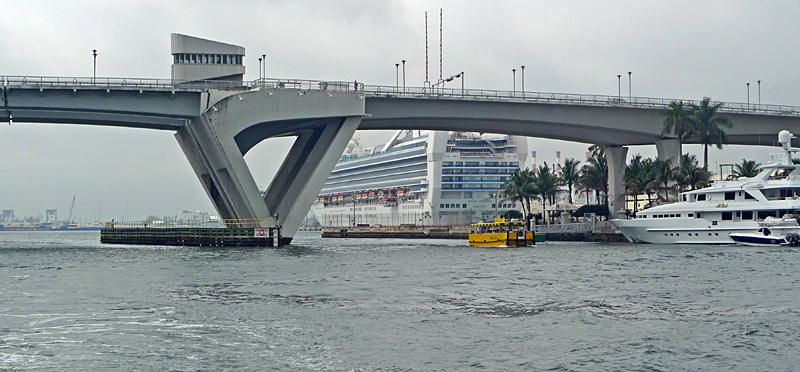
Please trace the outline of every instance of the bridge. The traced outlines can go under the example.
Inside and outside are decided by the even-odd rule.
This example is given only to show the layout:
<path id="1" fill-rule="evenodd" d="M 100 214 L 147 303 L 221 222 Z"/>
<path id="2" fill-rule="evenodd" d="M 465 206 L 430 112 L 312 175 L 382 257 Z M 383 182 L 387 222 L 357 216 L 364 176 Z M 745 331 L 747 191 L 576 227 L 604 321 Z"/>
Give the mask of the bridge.
<path id="1" fill-rule="evenodd" d="M 664 118 L 658 113 L 675 99 L 430 87 L 408 87 L 369 85 L 359 82 L 321 81 L 290 79 L 260 79 L 248 82 L 224 81 L 181 81 L 156 79 L 1 76 L 0 121 L 12 123 L 61 123 L 129 127 L 173 131 L 185 155 L 221 217 L 227 219 L 266 219 L 277 216 L 281 220 L 286 241 L 290 241 L 355 130 L 416 129 L 493 132 L 604 145 L 609 166 L 610 209 L 615 212 L 624 206 L 623 175 L 628 146 L 655 144 L 661 159 L 676 159 L 680 156 L 678 139 L 661 136 Z M 762 104 L 725 103 L 720 112 L 736 124 L 726 131 L 731 144 L 772 145 L 777 132 L 800 124 L 800 107 Z M 255 145 L 267 138 L 296 136 L 296 140 L 263 197 L 242 157 Z M 689 138 L 685 143 L 698 143 L 698 138 Z"/>

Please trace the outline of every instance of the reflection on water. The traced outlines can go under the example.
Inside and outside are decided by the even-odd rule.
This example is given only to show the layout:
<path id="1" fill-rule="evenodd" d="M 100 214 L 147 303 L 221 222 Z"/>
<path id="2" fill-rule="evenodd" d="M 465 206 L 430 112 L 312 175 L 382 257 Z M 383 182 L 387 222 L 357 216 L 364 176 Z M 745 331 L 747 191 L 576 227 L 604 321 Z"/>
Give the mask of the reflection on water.
<path id="1" fill-rule="evenodd" d="M 277 248 L 197 248 L 100 245 L 97 232 L 2 232 L 0 240 L 0 369 L 103 370 L 330 370 L 339 371 L 566 370 L 793 370 L 799 359 L 794 347 L 800 340 L 800 302 L 797 295 L 799 250 L 794 248 L 767 249 L 726 246 L 699 247 L 553 242 L 530 248 L 477 248 L 460 241 L 321 239 L 318 233 L 303 233 L 289 246 Z"/>

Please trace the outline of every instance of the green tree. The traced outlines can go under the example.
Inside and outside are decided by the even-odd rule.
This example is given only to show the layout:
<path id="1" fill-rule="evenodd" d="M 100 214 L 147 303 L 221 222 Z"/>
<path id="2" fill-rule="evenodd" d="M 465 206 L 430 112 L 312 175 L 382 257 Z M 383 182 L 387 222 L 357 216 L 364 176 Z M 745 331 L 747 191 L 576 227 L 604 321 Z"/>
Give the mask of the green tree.
<path id="1" fill-rule="evenodd" d="M 546 201 L 553 198 L 558 191 L 559 182 L 558 178 L 545 161 L 544 165 L 538 167 L 538 168 L 535 172 L 535 176 L 533 180 L 534 188 L 542 202 L 543 210 L 545 207 Z"/>
<path id="2" fill-rule="evenodd" d="M 652 194 L 655 184 L 653 184 L 655 169 L 653 160 L 648 158 L 642 158 L 642 156 L 637 154 L 626 167 L 624 179 L 627 194 L 634 197 L 634 211 L 638 211 L 638 196 L 641 194 L 647 194 L 648 203 L 652 203 Z"/>
<path id="3" fill-rule="evenodd" d="M 684 105 L 683 101 L 673 101 L 664 109 L 659 113 L 666 118 L 663 124 L 662 135 L 667 135 L 671 134 L 677 136 L 681 144 L 690 136 L 696 132 L 693 120 L 693 105 Z"/>
<path id="4" fill-rule="evenodd" d="M 594 190 L 597 197 L 597 203 L 600 204 L 600 195 L 602 194 L 604 199 L 603 203 L 608 204 L 608 167 L 603 148 L 599 146 L 595 145 L 590 147 L 590 151 L 592 151 L 592 155 L 587 161 L 581 172 L 581 176 L 578 183 L 582 191 Z"/>
<path id="5" fill-rule="evenodd" d="M 683 154 L 681 157 L 680 165 L 674 170 L 673 177 L 677 183 L 681 192 L 682 192 L 688 189 L 693 190 L 703 187 L 708 182 L 708 173 L 698 166 L 698 161 L 695 155 Z"/>
<path id="6" fill-rule="evenodd" d="M 708 145 L 714 145 L 721 149 L 723 144 L 727 143 L 727 136 L 721 127 L 731 128 L 733 125 L 728 118 L 717 114 L 718 110 L 724 105 L 721 103 L 711 103 L 710 97 L 704 97 L 699 106 L 694 106 L 692 113 L 692 121 L 695 127 L 695 131 L 704 147 L 704 161 L 703 170 L 708 173 Z"/>
<path id="7" fill-rule="evenodd" d="M 735 178 L 744 177 L 755 177 L 760 171 L 761 163 L 751 160 L 742 159 L 742 162 L 734 165 L 733 175 Z"/>
<path id="8" fill-rule="evenodd" d="M 572 194 L 573 190 L 573 186 L 578 183 L 580 176 L 580 163 L 578 160 L 571 158 L 566 158 L 562 167 L 559 173 L 559 179 L 561 184 L 567 186 L 568 190 L 568 199 L 569 203 L 573 203 Z"/>
<path id="9" fill-rule="evenodd" d="M 656 195 L 661 199 L 665 201 L 669 201 L 669 196 L 671 189 L 669 182 L 675 180 L 673 176 L 675 169 L 672 165 L 672 160 L 660 160 L 658 159 L 654 161 L 654 177 L 652 181 L 656 186 Z M 663 192 L 663 199 L 659 194 L 659 192 Z"/>

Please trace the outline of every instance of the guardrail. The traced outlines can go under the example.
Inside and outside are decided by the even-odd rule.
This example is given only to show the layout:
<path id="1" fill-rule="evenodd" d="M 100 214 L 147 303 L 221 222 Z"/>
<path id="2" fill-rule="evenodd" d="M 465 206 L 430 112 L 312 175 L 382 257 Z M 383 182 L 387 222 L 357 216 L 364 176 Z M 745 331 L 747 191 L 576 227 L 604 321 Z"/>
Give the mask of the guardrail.
<path id="1" fill-rule="evenodd" d="M 579 223 L 558 224 L 544 225 L 535 225 L 533 230 L 537 233 L 587 233 L 592 231 L 594 227 L 594 222 L 583 222 Z"/>
<path id="2" fill-rule="evenodd" d="M 247 228 L 274 227 L 280 225 L 280 220 L 271 218 L 265 219 L 229 219 L 207 220 L 188 220 L 166 221 L 113 221 L 105 223 L 105 228 L 110 229 L 130 229 L 153 228 Z"/>
<path id="3" fill-rule="evenodd" d="M 672 102 L 679 101 L 689 104 L 699 104 L 699 101 L 668 98 L 634 97 L 627 97 L 608 95 L 513 91 L 435 87 L 405 87 L 378 85 L 367 85 L 362 82 L 329 81 L 296 79 L 264 78 L 251 81 L 224 81 L 216 80 L 184 81 L 164 79 L 96 77 L 0 76 L 3 87 L 96 89 L 100 88 L 185 91 L 199 91 L 211 89 L 222 90 L 285 89 L 327 91 L 361 92 L 366 96 L 408 98 L 481 100 L 517 102 L 615 106 L 624 107 L 664 109 Z M 800 116 L 800 106 L 746 103 L 736 102 L 723 102 L 720 112 L 726 112 Z"/>

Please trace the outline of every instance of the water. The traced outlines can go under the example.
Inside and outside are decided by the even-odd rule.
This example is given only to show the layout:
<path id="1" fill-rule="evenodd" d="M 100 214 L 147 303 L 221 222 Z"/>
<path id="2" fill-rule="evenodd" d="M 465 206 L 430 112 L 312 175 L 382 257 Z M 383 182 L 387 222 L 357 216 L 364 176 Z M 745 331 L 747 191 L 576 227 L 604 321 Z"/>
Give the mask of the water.
<path id="1" fill-rule="evenodd" d="M 476 248 L 459 241 L 321 239 L 318 233 L 303 233 L 289 247 L 248 249 L 120 246 L 100 245 L 98 232 L 0 232 L 0 370 L 130 370 L 153 371 L 241 370 L 312 371 L 484 371 L 550 370 L 559 371 L 794 370 L 800 362 L 799 250 L 795 248 L 699 247 L 553 242 L 531 248 Z"/>

